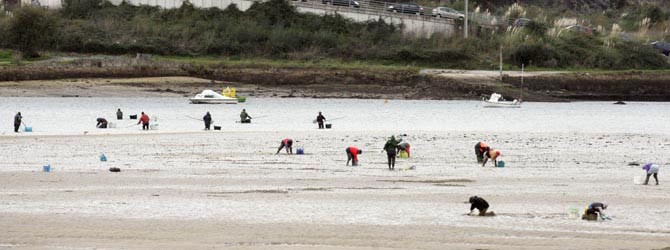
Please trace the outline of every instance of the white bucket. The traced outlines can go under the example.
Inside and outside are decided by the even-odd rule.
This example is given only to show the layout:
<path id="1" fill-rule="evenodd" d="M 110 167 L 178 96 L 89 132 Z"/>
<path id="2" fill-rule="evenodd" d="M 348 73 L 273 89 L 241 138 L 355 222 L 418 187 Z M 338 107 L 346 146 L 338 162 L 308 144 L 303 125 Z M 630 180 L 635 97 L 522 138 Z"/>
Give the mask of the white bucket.
<path id="1" fill-rule="evenodd" d="M 108 123 L 108 128 L 116 128 L 116 124 L 114 123 L 110 123 L 112 122 Z"/>
<path id="2" fill-rule="evenodd" d="M 152 124 L 148 127 L 150 127 L 150 130 L 157 130 L 158 128 L 158 124 Z"/>
<path id="3" fill-rule="evenodd" d="M 633 179 L 633 184 L 638 185 L 642 185 L 644 181 L 645 177 L 641 176 L 634 176 Z"/>

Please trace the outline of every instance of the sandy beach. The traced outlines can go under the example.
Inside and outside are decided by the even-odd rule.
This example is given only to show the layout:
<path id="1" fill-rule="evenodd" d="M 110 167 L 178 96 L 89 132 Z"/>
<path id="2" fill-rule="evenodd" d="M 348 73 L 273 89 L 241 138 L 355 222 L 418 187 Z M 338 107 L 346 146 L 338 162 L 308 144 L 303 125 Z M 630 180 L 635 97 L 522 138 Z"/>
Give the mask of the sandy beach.
<path id="1" fill-rule="evenodd" d="M 351 131 L 224 131 L 208 132 L 131 134 L 2 136 L 0 142 L 3 157 L 0 161 L 0 249 L 203 249 L 219 248 L 242 249 L 615 249 L 657 249 L 670 247 L 670 199 L 662 165 L 660 186 L 634 185 L 633 178 L 644 172 L 630 163 L 644 159 L 661 160 L 663 149 L 668 146 L 669 135 L 600 133 L 495 133 L 444 131 L 409 131 L 406 139 L 414 145 L 411 159 L 399 159 L 396 172 L 387 170 L 381 147 L 389 132 Z M 473 144 L 482 138 L 502 149 L 506 168 L 482 168 L 474 162 Z M 587 222 L 570 216 L 570 208 L 582 209 L 592 201 L 610 202 L 608 213 L 613 219 L 605 222 Z M 487 199 L 498 216 L 485 218 L 464 215 L 470 210 L 466 198 L 476 194 Z M 306 151 L 306 155 L 273 155 L 282 137 L 293 137 Z M 346 167 L 344 147 L 355 145 L 363 149 L 360 167 Z M 44 173 L 41 166 L 48 162 L 53 172 Z M 109 167 L 120 167 L 121 173 L 109 173 Z M 100 152 L 105 152 L 108 162 L 99 161 Z M 417 170 L 403 170 L 413 166 Z"/>

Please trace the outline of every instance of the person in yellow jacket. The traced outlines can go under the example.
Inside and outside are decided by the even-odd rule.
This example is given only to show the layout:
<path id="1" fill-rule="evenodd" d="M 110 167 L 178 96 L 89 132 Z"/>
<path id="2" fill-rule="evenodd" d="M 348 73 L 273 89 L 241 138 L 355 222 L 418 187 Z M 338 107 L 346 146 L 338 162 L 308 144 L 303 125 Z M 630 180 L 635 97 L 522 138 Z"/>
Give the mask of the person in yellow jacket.
<path id="1" fill-rule="evenodd" d="M 484 167 L 490 158 L 492 163 L 493 163 L 494 167 L 497 167 L 498 165 L 497 159 L 500 155 L 501 157 L 501 152 L 498 150 L 494 149 L 490 149 L 487 153 L 484 154 L 484 159 L 482 165 L 483 168 Z"/>

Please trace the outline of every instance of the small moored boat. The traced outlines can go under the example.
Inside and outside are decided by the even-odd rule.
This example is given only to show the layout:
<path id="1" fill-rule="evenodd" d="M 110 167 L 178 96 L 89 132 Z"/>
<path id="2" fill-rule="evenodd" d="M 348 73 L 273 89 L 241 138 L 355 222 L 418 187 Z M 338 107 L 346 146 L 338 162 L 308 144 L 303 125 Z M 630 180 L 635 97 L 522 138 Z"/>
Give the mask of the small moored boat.
<path id="1" fill-rule="evenodd" d="M 482 100 L 484 102 L 483 106 L 489 108 L 520 108 L 522 103 L 518 100 L 508 101 L 503 99 L 502 95 L 501 95 L 497 93 L 493 93 L 488 100 L 483 97 Z"/>
<path id="2" fill-rule="evenodd" d="M 228 97 L 220 94 L 212 90 L 205 90 L 198 94 L 192 98 L 190 98 L 190 102 L 194 104 L 235 104 L 239 103 L 237 98 Z"/>

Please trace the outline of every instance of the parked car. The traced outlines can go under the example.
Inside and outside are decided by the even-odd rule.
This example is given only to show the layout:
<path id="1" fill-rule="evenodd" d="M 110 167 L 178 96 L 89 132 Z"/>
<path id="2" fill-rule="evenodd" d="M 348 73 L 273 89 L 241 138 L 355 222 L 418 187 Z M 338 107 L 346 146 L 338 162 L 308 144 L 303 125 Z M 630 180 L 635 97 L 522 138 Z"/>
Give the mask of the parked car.
<path id="1" fill-rule="evenodd" d="M 440 18 L 460 19 L 464 19 L 465 15 L 451 8 L 447 7 L 437 7 L 432 10 L 432 16 Z"/>
<path id="2" fill-rule="evenodd" d="M 533 20 L 526 18 L 519 18 L 515 20 L 513 24 L 514 27 L 524 27 L 533 22 Z"/>
<path id="3" fill-rule="evenodd" d="M 574 32 L 581 33 L 589 35 L 593 35 L 593 30 L 589 27 L 584 26 L 580 25 L 574 25 L 564 28 L 563 30 Z"/>
<path id="4" fill-rule="evenodd" d="M 323 5 L 324 4 L 327 4 L 341 6 L 347 6 L 351 7 L 360 8 L 360 5 L 358 1 L 354 0 L 322 0 Z"/>
<path id="5" fill-rule="evenodd" d="M 398 13 L 403 13 L 420 15 L 424 15 L 424 8 L 414 3 L 396 3 L 387 7 L 387 11 L 390 11 Z"/>
<path id="6" fill-rule="evenodd" d="M 652 47 L 658 50 L 662 53 L 667 56 L 670 56 L 670 43 L 669 43 L 658 41 L 651 43 Z"/>

